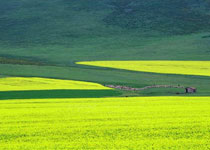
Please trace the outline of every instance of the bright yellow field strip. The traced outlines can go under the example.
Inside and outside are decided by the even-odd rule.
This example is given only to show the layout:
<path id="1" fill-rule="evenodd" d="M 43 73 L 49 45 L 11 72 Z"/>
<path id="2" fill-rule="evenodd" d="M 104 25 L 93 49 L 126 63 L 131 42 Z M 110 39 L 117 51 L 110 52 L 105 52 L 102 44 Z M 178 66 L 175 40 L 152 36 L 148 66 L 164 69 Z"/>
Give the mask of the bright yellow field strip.
<path id="1" fill-rule="evenodd" d="M 102 67 L 106 67 L 120 69 L 130 70 L 134 71 L 151 72 L 157 73 L 172 74 L 192 75 L 210 76 L 210 61 L 90 61 L 88 62 L 79 62 L 76 64 L 88 65 Z"/>
<path id="2" fill-rule="evenodd" d="M 65 89 L 94 89 L 98 90 L 105 89 L 110 89 L 112 88 L 108 88 L 96 83 L 87 82 L 79 81 L 68 80 L 52 79 L 45 78 L 29 77 L 9 77 L 5 78 L 0 78 L 0 91 L 11 91 L 38 90 L 46 90 Z"/>

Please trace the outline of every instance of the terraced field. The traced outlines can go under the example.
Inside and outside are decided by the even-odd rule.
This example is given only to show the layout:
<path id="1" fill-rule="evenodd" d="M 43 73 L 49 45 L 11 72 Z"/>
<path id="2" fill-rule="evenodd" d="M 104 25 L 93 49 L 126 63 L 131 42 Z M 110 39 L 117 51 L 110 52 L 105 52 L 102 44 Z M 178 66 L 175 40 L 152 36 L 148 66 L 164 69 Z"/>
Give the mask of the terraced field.
<path id="1" fill-rule="evenodd" d="M 145 150 L 157 150 L 164 149 L 185 150 L 189 149 L 200 150 L 208 150 L 210 147 L 210 134 L 209 130 L 210 122 L 210 97 L 135 97 L 131 98 L 114 98 L 58 99 L 48 99 L 18 100 L 0 101 L 0 117 L 1 123 L 0 134 L 0 150 L 48 150 L 57 149 L 61 150 L 72 149 L 77 150 L 94 149 L 101 150 L 110 149 L 117 150 L 115 149 L 126 150 L 132 149 Z"/>

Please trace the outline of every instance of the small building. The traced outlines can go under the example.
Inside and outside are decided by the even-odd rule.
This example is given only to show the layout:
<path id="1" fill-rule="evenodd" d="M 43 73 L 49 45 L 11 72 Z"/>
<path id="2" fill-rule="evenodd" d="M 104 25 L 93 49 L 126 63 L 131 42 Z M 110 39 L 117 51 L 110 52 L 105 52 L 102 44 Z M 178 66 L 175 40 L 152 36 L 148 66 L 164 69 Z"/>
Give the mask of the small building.
<path id="1" fill-rule="evenodd" d="M 186 89 L 185 87 L 186 93 L 196 93 L 197 89 L 196 91 L 196 88 L 192 87 L 187 87 Z"/>

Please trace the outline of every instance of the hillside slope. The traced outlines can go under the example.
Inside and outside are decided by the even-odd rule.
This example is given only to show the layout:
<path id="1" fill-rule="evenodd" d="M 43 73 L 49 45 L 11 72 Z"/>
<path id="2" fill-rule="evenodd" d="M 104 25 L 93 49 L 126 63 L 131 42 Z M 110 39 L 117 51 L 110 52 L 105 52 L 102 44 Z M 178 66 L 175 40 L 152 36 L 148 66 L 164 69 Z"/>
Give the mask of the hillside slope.
<path id="1" fill-rule="evenodd" d="M 156 75 L 145 73 L 138 73 L 115 70 L 103 69 L 75 65 L 75 62 L 80 61 L 107 60 L 210 60 L 210 13 L 209 9 L 210 5 L 210 0 L 141 0 L 143 1 L 135 0 L 66 0 L 8 0 L 1 0 L 0 5 L 0 62 L 1 76 L 27 76 L 50 77 L 81 80 L 102 83 L 122 83 L 128 85 L 141 87 L 162 82 L 169 84 L 182 84 L 198 87 L 203 86 L 202 91 L 208 91 L 208 86 L 209 78 L 193 77 L 196 82 L 191 83 L 192 77 Z M 208 95 L 206 92 L 201 95 Z M 206 84 L 200 84 L 201 82 Z"/>
<path id="2" fill-rule="evenodd" d="M 154 59 L 162 59 L 167 50 L 168 55 L 165 59 L 172 59 L 174 55 L 174 51 L 192 51 L 192 57 L 188 57 L 178 54 L 178 59 L 196 59 L 196 55 L 207 54 L 208 57 L 203 56 L 206 60 L 209 56 L 209 52 L 204 45 L 209 41 L 207 32 L 210 30 L 210 13 L 209 9 L 210 5 L 210 0 L 178 0 L 174 1 L 166 0 L 149 0 L 145 1 L 131 0 L 79 0 L 75 1 L 71 0 L 48 0 L 44 1 L 38 0 L 21 1 L 13 0 L 9 1 L 3 0 L 0 3 L 0 54 L 16 56 L 25 56 L 44 59 L 52 61 L 55 60 L 55 54 L 59 59 L 64 57 L 64 60 L 58 62 L 67 63 L 76 60 L 85 60 L 89 58 L 94 59 L 124 59 L 148 59 L 150 55 Z M 184 36 L 195 33 L 196 35 L 184 38 Z M 154 47 L 158 53 L 154 56 Z M 197 33 L 205 33 L 201 35 L 197 35 Z M 170 41 L 171 47 L 167 46 Z M 175 38 L 168 39 L 170 36 Z M 178 42 L 180 46 L 177 47 Z"/>

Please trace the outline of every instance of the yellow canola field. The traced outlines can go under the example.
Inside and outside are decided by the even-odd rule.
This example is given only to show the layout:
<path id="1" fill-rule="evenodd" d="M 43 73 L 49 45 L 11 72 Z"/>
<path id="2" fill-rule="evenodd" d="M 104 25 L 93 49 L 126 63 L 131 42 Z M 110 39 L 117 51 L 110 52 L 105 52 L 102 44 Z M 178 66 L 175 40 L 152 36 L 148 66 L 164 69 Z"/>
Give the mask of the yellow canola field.
<path id="1" fill-rule="evenodd" d="M 92 90 L 90 89 L 103 90 L 110 89 L 112 88 L 108 88 L 96 83 L 87 82 L 79 81 L 68 80 L 52 79 L 45 78 L 31 77 L 7 77 L 5 78 L 0 78 L 0 91 L 16 91 L 35 90 L 47 90 L 66 89 L 85 89 Z"/>
<path id="2" fill-rule="evenodd" d="M 135 71 L 150 72 L 158 73 L 171 74 L 193 75 L 210 76 L 210 61 L 91 61 L 87 62 L 79 62 L 76 64 L 88 65 L 102 67 L 106 67 L 119 69 L 123 69 Z"/>
<path id="3" fill-rule="evenodd" d="M 80 150 L 155 150 L 209 150 L 210 144 L 210 134 L 209 130 L 210 122 L 210 97 L 130 97 L 128 98 L 123 97 L 119 98 L 100 98 L 66 99 L 45 99 L 17 100 L 8 100 L 0 101 L 0 118 L 1 122 L 0 133 L 0 150 L 6 150 Z"/>

